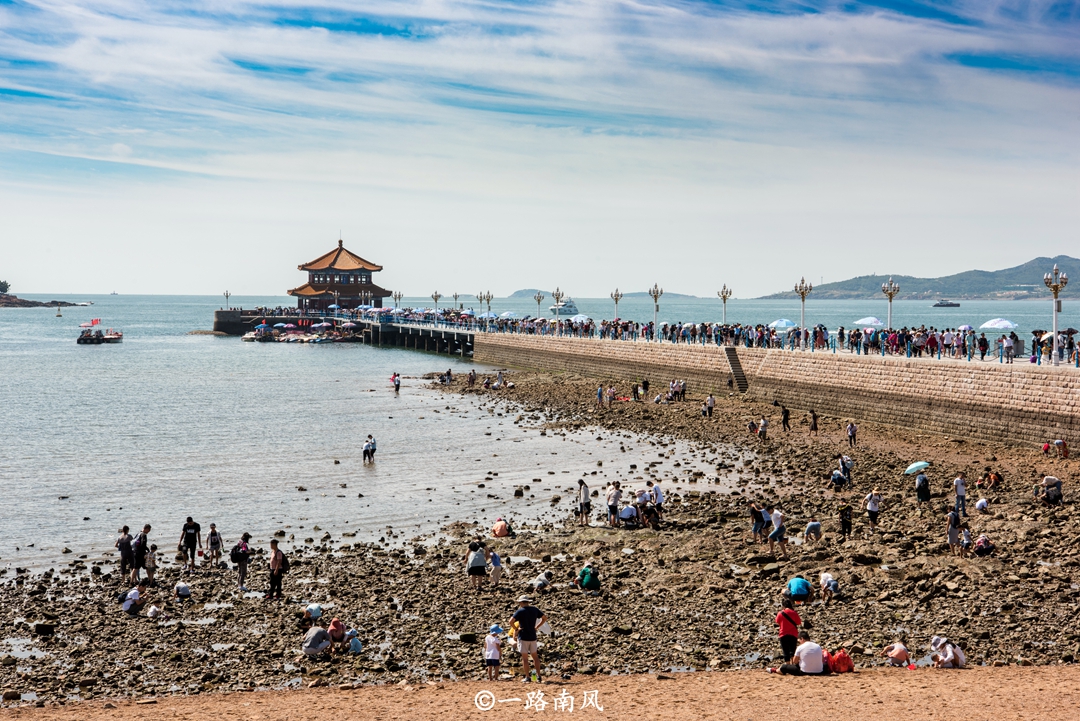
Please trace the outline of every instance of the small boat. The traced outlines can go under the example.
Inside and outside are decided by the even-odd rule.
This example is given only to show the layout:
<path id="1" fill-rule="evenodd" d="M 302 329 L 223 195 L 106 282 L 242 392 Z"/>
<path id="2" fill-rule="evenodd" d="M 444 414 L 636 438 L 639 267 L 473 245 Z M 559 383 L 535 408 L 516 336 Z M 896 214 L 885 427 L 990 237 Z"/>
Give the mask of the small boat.
<path id="1" fill-rule="evenodd" d="M 113 296 L 115 296 L 119 294 L 115 291 L 114 291 L 109 294 Z"/>
<path id="2" fill-rule="evenodd" d="M 573 299 L 569 298 L 565 298 L 564 300 L 553 305 L 549 309 L 553 314 L 557 312 L 559 316 L 568 316 L 577 315 L 579 312 Z"/>
<path id="3" fill-rule="evenodd" d="M 103 343 L 121 343 L 123 339 L 123 335 L 122 331 L 115 330 L 110 328 L 103 334 Z"/>
<path id="4" fill-rule="evenodd" d="M 104 343 L 104 334 L 100 329 L 94 330 L 89 328 L 83 330 L 77 338 L 77 344 L 93 344 L 95 345 Z"/>
<path id="5" fill-rule="evenodd" d="M 254 342 L 256 339 L 256 333 L 253 331 L 247 333 L 242 336 L 241 340 L 247 342 Z"/>
<path id="6" fill-rule="evenodd" d="M 939 308 L 952 307 L 960 307 L 960 303 L 951 301 L 946 299 L 941 299 L 931 307 Z"/>

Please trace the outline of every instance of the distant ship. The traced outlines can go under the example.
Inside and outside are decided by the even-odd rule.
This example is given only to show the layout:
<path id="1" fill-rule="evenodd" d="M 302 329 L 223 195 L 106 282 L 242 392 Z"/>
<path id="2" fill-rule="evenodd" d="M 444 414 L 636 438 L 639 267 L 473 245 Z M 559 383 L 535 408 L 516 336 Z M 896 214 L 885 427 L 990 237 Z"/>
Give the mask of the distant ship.
<path id="1" fill-rule="evenodd" d="M 561 316 L 570 316 L 577 315 L 579 312 L 574 302 L 571 298 L 567 298 L 553 305 L 548 309 L 553 313 L 557 313 Z"/>
<path id="2" fill-rule="evenodd" d="M 114 291 L 109 294 L 115 296 L 119 294 L 115 291 Z"/>
<path id="3" fill-rule="evenodd" d="M 960 307 L 960 303 L 951 301 L 946 299 L 941 299 L 931 307 L 939 308 L 952 307 Z"/>

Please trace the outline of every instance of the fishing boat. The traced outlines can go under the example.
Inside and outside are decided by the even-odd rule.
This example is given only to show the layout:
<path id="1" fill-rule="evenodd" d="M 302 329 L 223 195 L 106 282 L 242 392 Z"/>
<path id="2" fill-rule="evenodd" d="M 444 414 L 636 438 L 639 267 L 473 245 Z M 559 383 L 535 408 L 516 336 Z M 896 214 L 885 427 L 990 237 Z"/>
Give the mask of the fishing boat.
<path id="1" fill-rule="evenodd" d="M 549 309 L 554 315 L 556 313 L 560 316 L 568 316 L 577 315 L 579 312 L 573 299 L 569 298 L 565 298 L 565 299 L 551 306 Z"/>
<path id="2" fill-rule="evenodd" d="M 106 330 L 103 336 L 103 343 L 121 343 L 123 340 L 123 335 L 122 331 L 117 330 L 111 329 Z"/>
<path id="3" fill-rule="evenodd" d="M 941 299 L 931 307 L 938 308 L 945 308 L 960 307 L 960 303 L 951 301 L 946 299 Z"/>

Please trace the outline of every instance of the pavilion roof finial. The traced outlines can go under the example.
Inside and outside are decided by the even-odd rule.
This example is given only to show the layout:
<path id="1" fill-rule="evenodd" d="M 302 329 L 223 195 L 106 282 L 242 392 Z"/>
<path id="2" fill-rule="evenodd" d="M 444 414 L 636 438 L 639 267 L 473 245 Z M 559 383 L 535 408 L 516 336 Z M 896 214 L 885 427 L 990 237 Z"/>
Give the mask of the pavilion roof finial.
<path id="1" fill-rule="evenodd" d="M 343 247 L 343 240 L 339 238 L 338 243 L 338 247 L 341 248 Z"/>

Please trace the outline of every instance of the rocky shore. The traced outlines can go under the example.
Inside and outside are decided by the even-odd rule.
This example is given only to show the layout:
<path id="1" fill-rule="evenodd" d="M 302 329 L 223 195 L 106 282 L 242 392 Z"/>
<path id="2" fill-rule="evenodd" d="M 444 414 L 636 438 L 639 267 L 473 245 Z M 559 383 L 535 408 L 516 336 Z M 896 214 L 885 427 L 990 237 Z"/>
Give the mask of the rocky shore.
<path id="1" fill-rule="evenodd" d="M 516 373 L 513 391 L 466 389 L 459 378 L 446 393 L 478 393 L 517 408 L 516 423 L 545 422 L 547 434 L 594 435 L 597 428 L 656 445 L 655 461 L 645 467 L 620 469 L 631 488 L 662 477 L 668 496 L 666 523 L 660 532 L 575 526 L 567 493 L 552 498 L 553 507 L 565 510 L 565 523 L 517 521 L 518 536 L 494 543 L 510 569 L 507 587 L 478 594 L 468 589 L 463 562 L 466 542 L 487 532 L 468 517 L 446 526 L 438 537 L 386 538 L 370 545 L 324 533 L 303 546 L 287 550 L 293 567 L 285 580 L 286 602 L 273 602 L 237 591 L 233 572 L 204 569 L 188 577 L 173 562 L 160 568 L 157 603 L 166 615 L 158 620 L 123 615 L 116 596 L 127 587 L 107 565 L 74 559 L 61 571 L 38 576 L 17 571 L 0 576 L 0 618 L 8 641 L 0 659 L 0 683 L 6 703 L 65 703 L 88 698 L 142 697 L 299 686 L 337 686 L 479 678 L 482 670 L 481 638 L 491 623 L 506 624 L 523 583 L 545 570 L 554 571 L 557 589 L 536 599 L 556 630 L 541 651 L 550 678 L 653 671 L 761 668 L 779 653 L 774 622 L 784 581 L 799 572 L 813 581 L 826 570 L 841 582 L 841 600 L 799 608 L 817 640 L 831 648 L 846 646 L 861 667 L 878 663 L 876 652 L 900 634 L 921 657 L 931 635 L 946 635 L 963 646 L 971 664 L 1062 664 L 1080 658 L 1080 533 L 1070 490 L 1075 461 L 1042 457 L 1041 452 L 860 424 L 854 479 L 853 506 L 874 486 L 886 497 L 878 533 L 871 534 L 864 515 L 856 515 L 854 539 L 840 543 L 835 511 L 837 497 L 823 486 L 836 454 L 846 447 L 843 418 L 822 418 L 820 437 L 809 438 L 803 409 L 792 409 L 793 428 L 788 435 L 780 430 L 779 409 L 734 396 L 719 398 L 713 419 L 701 418 L 699 397 L 666 406 L 626 402 L 595 409 L 595 382 L 573 376 Z M 973 481 L 987 465 L 1005 474 L 1005 490 L 989 494 L 991 514 L 971 517 L 972 534 L 988 533 L 1000 551 L 992 558 L 952 558 L 944 544 L 946 507 L 952 504 L 951 480 L 959 469 L 969 472 L 972 505 L 978 494 Z M 315 601 L 357 631 L 366 648 L 361 655 L 298 661 L 303 605 Z M 750 541 L 747 501 L 780 502 L 794 533 L 814 514 L 824 523 L 825 537 L 821 543 L 792 545 L 789 561 Z M 1065 479 L 1066 506 L 1052 511 L 1032 502 L 1030 486 L 1046 472 Z M 934 496 L 929 508 L 916 506 L 912 478 L 901 473 L 912 460 L 928 460 Z M 585 597 L 567 586 L 586 559 L 600 564 L 602 595 Z M 764 443 L 746 432 L 746 423 L 764 414 L 772 420 L 772 438 Z M 261 552 L 252 563 L 250 588 L 265 589 L 267 568 Z M 167 600 L 180 577 L 192 586 L 192 602 Z M 702 459 L 716 469 L 716 476 L 698 470 Z M 591 487 L 603 494 L 600 480 L 585 476 Z"/>
<path id="2" fill-rule="evenodd" d="M 0 308 L 23 308 L 46 307 L 72 307 L 78 304 L 63 301 L 53 300 L 46 302 L 37 301 L 20 298 L 14 295 L 6 294 L 0 294 Z"/>

